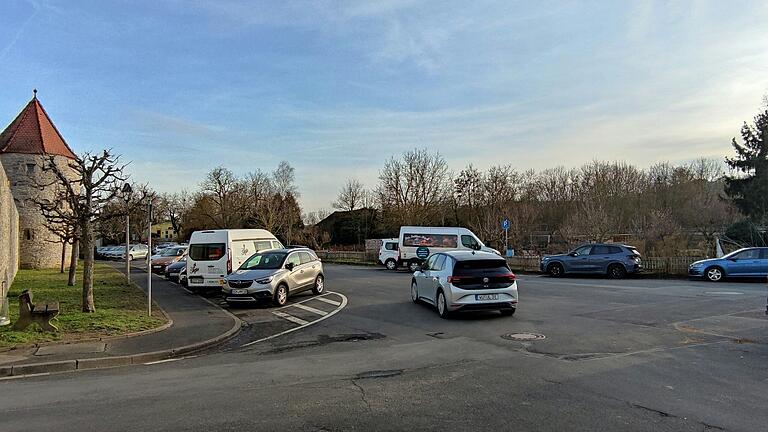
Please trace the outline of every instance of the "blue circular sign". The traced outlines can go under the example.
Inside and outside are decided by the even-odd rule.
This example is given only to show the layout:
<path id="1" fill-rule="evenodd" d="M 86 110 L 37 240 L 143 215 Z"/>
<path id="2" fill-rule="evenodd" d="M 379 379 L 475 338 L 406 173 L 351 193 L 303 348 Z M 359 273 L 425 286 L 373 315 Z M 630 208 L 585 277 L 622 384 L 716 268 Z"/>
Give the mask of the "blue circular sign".
<path id="1" fill-rule="evenodd" d="M 421 259 L 426 259 L 429 255 L 429 249 L 426 247 L 422 246 L 417 248 L 416 253 L 417 257 Z"/>

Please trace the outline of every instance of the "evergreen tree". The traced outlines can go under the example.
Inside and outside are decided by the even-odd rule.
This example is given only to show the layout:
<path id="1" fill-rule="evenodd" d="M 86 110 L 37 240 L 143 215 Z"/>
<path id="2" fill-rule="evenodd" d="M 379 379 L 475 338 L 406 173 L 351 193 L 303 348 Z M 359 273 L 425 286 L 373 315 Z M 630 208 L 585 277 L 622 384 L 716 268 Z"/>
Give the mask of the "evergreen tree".
<path id="1" fill-rule="evenodd" d="M 726 163 L 735 171 L 733 175 L 725 176 L 726 187 L 725 191 L 739 209 L 754 222 L 760 224 L 768 224 L 768 109 L 756 115 L 752 127 L 745 122 L 741 129 L 742 143 L 733 138 L 732 143 L 737 156 L 730 158 L 726 158 Z"/>

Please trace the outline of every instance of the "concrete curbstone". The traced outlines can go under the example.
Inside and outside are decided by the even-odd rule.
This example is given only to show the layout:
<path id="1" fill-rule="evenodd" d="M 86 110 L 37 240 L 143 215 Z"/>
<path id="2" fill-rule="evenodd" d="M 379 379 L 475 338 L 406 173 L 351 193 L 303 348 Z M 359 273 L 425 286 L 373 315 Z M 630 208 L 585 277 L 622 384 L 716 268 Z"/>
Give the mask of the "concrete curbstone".
<path id="1" fill-rule="evenodd" d="M 130 356 L 132 366 L 133 365 L 143 364 L 145 363 L 163 360 L 173 357 L 173 349 L 167 349 L 169 350 L 164 350 L 152 352 L 133 355 Z"/>
<path id="2" fill-rule="evenodd" d="M 65 361 L 47 362 L 39 363 L 15 365 L 12 368 L 12 375 L 23 375 L 45 373 L 73 371 L 77 369 L 77 360 L 67 360 Z"/>
<path id="3" fill-rule="evenodd" d="M 5 377 L 12 376 L 13 372 L 13 367 L 11 366 L 4 366 L 0 367 L 0 377 Z"/>

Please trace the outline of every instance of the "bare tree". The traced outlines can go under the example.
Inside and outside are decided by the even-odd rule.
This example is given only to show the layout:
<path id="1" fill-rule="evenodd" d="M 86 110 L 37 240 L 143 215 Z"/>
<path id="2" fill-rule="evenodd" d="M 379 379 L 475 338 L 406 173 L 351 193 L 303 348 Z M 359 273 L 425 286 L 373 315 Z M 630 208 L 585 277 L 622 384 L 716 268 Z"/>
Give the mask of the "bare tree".
<path id="1" fill-rule="evenodd" d="M 448 200 L 450 190 L 449 183 L 450 179 L 446 160 L 437 152 L 431 153 L 424 149 L 415 149 L 402 154 L 400 158 L 393 157 L 388 160 L 380 172 L 379 178 L 380 182 L 376 192 L 380 206 L 392 227 L 413 224 L 430 224 L 441 220 L 443 207 Z"/>
<path id="2" fill-rule="evenodd" d="M 333 208 L 344 211 L 352 211 L 362 207 L 364 202 L 366 199 L 367 192 L 363 184 L 358 180 L 353 178 L 347 180 L 338 193 L 337 200 L 332 204 Z"/>
<path id="3" fill-rule="evenodd" d="M 55 188 L 56 192 L 55 199 L 40 205 L 44 215 L 50 223 L 70 223 L 78 227 L 76 231 L 84 252 L 82 312 L 95 312 L 93 285 L 94 257 L 94 225 L 100 221 L 121 215 L 104 211 L 108 204 L 119 195 L 120 186 L 127 180 L 123 173 L 126 165 L 120 163 L 119 156 L 113 155 L 110 150 L 105 150 L 100 154 L 85 153 L 82 157 L 67 162 L 67 167 L 60 166 L 52 155 L 43 166 L 43 171 L 52 173 L 55 179 L 45 186 Z"/>
<path id="4" fill-rule="evenodd" d="M 198 196 L 198 200 L 204 198 L 208 199 L 210 204 L 206 209 L 204 215 L 215 228 L 240 228 L 244 222 L 243 217 L 245 204 L 243 183 L 229 170 L 223 167 L 217 167 L 208 173 L 205 179 L 201 184 L 201 192 L 202 196 Z"/>

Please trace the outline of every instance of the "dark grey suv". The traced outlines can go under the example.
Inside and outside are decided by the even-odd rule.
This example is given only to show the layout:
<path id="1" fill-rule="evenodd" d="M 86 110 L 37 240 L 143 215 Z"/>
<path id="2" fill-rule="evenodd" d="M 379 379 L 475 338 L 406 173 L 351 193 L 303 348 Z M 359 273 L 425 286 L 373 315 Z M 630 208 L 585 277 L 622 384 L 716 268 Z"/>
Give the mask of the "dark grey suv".
<path id="1" fill-rule="evenodd" d="M 541 259 L 540 266 L 541 271 L 553 277 L 558 277 L 571 273 L 607 275 L 612 278 L 618 279 L 623 278 L 628 274 L 639 273 L 642 269 L 641 257 L 637 249 L 631 246 L 620 244 L 585 244 L 566 254 L 545 256 Z"/>

